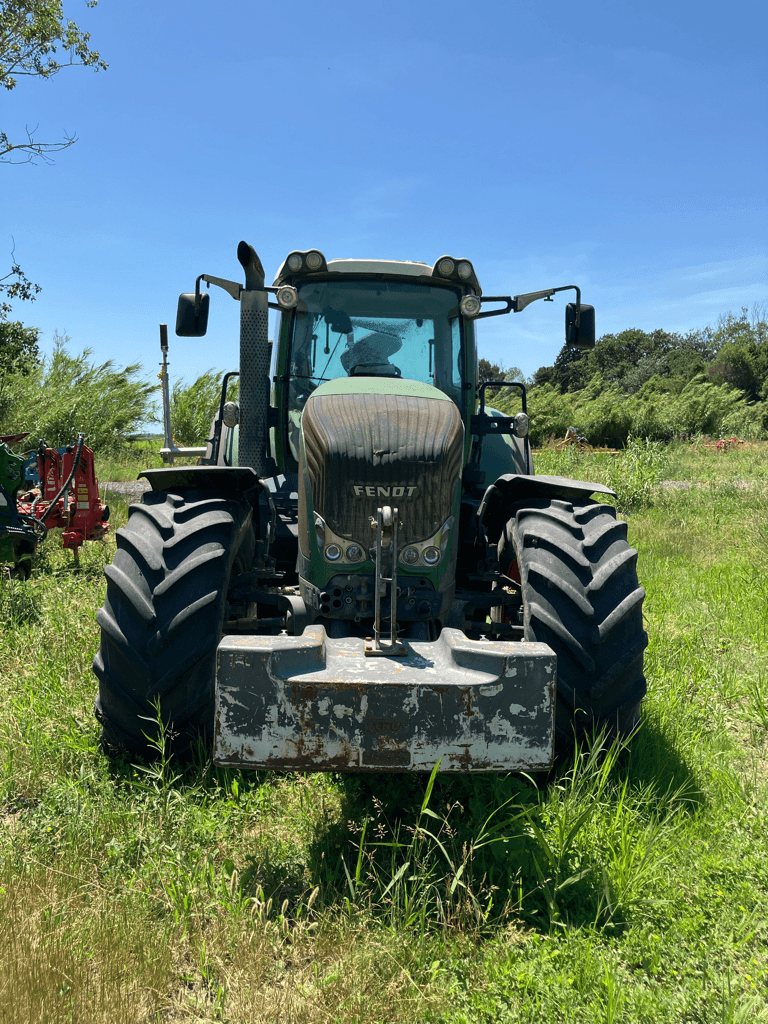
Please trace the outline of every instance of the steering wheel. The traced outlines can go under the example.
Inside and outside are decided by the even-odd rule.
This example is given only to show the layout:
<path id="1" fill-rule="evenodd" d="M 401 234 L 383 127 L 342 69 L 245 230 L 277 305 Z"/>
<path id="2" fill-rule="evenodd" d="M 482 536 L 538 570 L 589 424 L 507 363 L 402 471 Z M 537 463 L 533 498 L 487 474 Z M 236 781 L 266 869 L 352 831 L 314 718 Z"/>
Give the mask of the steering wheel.
<path id="1" fill-rule="evenodd" d="M 350 369 L 349 376 L 372 376 L 401 377 L 402 375 L 400 368 L 390 363 L 357 363 Z M 374 369 L 381 366 L 382 370 Z"/>

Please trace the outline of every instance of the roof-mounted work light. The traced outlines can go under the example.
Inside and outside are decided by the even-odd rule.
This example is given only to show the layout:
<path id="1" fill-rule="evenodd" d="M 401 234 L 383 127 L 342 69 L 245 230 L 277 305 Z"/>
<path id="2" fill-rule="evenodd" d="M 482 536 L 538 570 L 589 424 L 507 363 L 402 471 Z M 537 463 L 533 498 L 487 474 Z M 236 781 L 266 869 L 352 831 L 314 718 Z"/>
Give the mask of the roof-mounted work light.
<path id="1" fill-rule="evenodd" d="M 477 294 L 481 294 L 481 289 L 471 262 L 464 259 L 457 259 L 448 255 L 439 258 L 434 265 L 431 276 L 451 280 L 455 282 L 471 286 Z"/>

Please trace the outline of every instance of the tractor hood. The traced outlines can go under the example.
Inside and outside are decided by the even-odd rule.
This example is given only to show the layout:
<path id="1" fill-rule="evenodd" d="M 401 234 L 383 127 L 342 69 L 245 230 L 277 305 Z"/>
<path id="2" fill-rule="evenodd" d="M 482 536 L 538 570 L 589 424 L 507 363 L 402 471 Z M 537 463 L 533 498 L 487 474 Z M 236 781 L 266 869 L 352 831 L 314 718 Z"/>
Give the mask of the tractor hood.
<path id="1" fill-rule="evenodd" d="M 304 472 L 300 474 L 300 488 L 310 489 L 311 505 L 301 492 L 299 498 L 300 519 L 310 508 L 321 517 L 334 534 L 368 547 L 371 542 L 371 522 L 376 520 L 377 508 L 387 505 L 398 508 L 402 524 L 401 543 L 420 543 L 436 535 L 453 513 L 463 458 L 464 432 L 459 408 L 442 392 L 425 383 L 397 378 L 349 377 L 321 384 L 307 401 L 302 418 Z M 300 524 L 299 536 L 308 536 Z"/>

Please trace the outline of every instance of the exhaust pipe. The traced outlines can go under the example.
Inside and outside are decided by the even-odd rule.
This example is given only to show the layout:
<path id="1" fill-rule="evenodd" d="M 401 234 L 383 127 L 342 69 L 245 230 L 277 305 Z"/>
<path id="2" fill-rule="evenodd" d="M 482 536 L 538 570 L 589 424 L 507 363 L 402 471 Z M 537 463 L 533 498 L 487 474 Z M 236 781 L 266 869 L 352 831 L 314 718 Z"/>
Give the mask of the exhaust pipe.
<path id="1" fill-rule="evenodd" d="M 260 260 L 252 246 L 241 240 L 236 254 L 245 272 L 245 290 L 240 293 L 240 416 L 238 461 L 241 466 L 251 466 L 260 477 L 267 475 L 269 376 L 268 315 L 268 294 L 265 289 L 264 270 Z"/>

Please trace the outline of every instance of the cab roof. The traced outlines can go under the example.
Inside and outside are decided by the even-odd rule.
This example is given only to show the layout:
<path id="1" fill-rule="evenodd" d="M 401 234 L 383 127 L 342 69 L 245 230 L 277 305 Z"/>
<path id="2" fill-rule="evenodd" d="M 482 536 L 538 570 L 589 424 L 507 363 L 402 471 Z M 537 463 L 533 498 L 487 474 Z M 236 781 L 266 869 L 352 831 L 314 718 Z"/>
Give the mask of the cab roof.
<path id="1" fill-rule="evenodd" d="M 475 294 L 481 295 L 482 291 L 473 268 L 469 277 L 460 280 L 454 275 L 447 276 L 437 273 L 436 269 L 443 257 L 433 266 L 423 262 L 367 259 L 334 259 L 326 261 L 319 250 L 308 250 L 321 256 L 324 264 L 315 271 L 310 271 L 305 268 L 295 271 L 290 269 L 288 262 L 293 253 L 285 260 L 279 269 L 273 283 L 275 287 L 290 282 L 295 284 L 302 279 L 333 274 L 356 276 L 379 275 L 398 277 L 411 277 L 421 279 L 424 283 L 469 286 Z M 461 262 L 470 262 L 448 257 L 455 268 Z M 307 254 L 296 252 L 302 257 Z"/>

